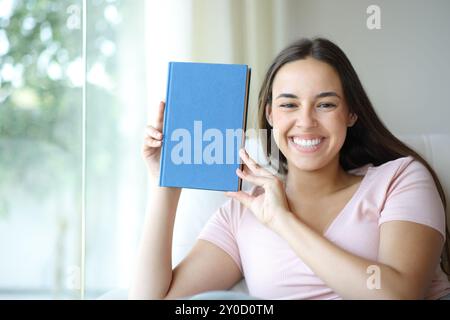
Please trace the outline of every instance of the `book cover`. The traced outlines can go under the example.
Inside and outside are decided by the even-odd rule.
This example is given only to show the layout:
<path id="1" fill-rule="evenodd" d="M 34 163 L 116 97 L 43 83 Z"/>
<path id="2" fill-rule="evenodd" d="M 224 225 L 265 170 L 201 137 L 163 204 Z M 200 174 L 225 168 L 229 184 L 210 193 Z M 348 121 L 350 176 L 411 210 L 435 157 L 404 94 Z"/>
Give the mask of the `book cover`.
<path id="1" fill-rule="evenodd" d="M 242 182 L 235 172 L 236 168 L 242 167 L 238 152 L 240 148 L 244 147 L 250 78 L 250 69 L 247 65 L 185 62 L 170 62 L 167 85 L 167 91 L 163 130 L 163 139 L 160 164 L 160 186 L 223 191 L 240 191 Z"/>

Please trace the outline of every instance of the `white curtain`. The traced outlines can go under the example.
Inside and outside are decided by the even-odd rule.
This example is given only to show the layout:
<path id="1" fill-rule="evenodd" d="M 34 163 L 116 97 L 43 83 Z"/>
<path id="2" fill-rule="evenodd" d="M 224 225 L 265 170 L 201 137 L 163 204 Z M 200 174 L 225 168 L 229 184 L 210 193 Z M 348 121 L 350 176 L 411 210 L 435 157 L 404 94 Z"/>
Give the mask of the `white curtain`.
<path id="1" fill-rule="evenodd" d="M 255 109 L 259 87 L 270 63 L 274 56 L 285 44 L 285 29 L 286 23 L 283 18 L 287 9 L 287 1 L 283 0 L 171 0 L 162 2 L 146 1 L 146 31 L 148 88 L 149 112 L 158 105 L 158 101 L 165 98 L 167 67 L 168 61 L 190 61 L 220 63 L 235 63 L 248 64 L 252 69 L 252 76 L 250 102 L 250 107 Z M 248 126 L 253 127 L 255 119 L 251 118 Z M 255 114 L 252 109 L 250 114 Z"/>

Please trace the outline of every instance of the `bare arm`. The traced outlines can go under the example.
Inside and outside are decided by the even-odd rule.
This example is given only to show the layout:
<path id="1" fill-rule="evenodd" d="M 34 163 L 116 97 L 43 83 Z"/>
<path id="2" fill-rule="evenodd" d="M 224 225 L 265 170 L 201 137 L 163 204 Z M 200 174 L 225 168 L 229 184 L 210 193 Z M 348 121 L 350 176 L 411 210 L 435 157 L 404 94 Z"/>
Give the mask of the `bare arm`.
<path id="1" fill-rule="evenodd" d="M 239 268 L 234 261 L 225 251 L 208 241 L 199 239 L 184 260 L 174 269 L 171 286 L 165 299 L 173 299 L 187 297 L 202 292 L 216 290 L 228 290 L 240 280 L 243 278 Z"/>
<path id="2" fill-rule="evenodd" d="M 129 295 L 129 299 L 173 299 L 187 297 L 202 292 L 213 290 L 228 290 L 242 278 L 240 270 L 232 258 L 223 250 L 210 242 L 203 240 L 198 240 L 187 256 L 172 270 L 172 243 L 174 222 L 181 189 L 153 187 L 150 191 L 151 196 L 145 221 L 143 234 L 139 248 L 136 272 Z"/>
<path id="3" fill-rule="evenodd" d="M 350 253 L 337 246 L 295 218 L 289 218 L 282 229 L 283 237 L 289 242 L 293 249 L 312 270 L 330 287 L 334 289 L 340 296 L 346 299 L 423 299 L 439 260 L 443 244 L 443 239 L 439 232 L 427 226 L 407 221 L 392 221 L 383 223 L 380 228 L 380 239 L 378 261 L 371 261 Z M 373 272 L 372 276 L 380 276 L 380 287 L 374 288 L 368 285 L 368 281 L 372 274 L 367 271 Z"/>
<path id="4" fill-rule="evenodd" d="M 239 268 L 231 258 L 221 249 L 213 244 L 206 241 L 199 240 L 185 259 L 172 271 L 172 246 L 174 223 L 181 190 L 177 188 L 158 187 L 160 152 L 161 154 L 163 119 L 165 104 L 161 101 L 156 117 L 154 126 L 147 126 L 142 152 L 147 166 L 150 179 L 149 201 L 147 205 L 147 210 L 138 252 L 137 263 L 129 292 L 129 299 L 157 299 L 183 297 L 204 291 L 213 290 L 228 289 L 242 277 Z"/>
<path id="5" fill-rule="evenodd" d="M 157 187 L 154 183 L 150 190 L 150 198 L 143 228 L 143 232 L 138 253 L 136 269 L 129 295 L 129 299 L 162 299 L 168 291 L 172 278 L 172 245 L 173 229 L 176 212 L 181 190 L 176 188 Z"/>

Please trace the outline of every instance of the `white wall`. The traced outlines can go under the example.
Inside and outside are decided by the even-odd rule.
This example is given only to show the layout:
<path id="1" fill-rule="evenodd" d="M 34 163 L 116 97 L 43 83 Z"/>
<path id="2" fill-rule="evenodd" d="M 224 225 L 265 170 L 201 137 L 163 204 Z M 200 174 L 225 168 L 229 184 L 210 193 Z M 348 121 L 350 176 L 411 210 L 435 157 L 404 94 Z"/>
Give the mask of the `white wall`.
<path id="1" fill-rule="evenodd" d="M 324 36 L 338 44 L 346 53 L 358 73 L 377 112 L 389 129 L 395 134 L 420 133 L 450 133 L 450 127 L 447 123 L 450 118 L 450 103 L 445 95 L 450 87 L 450 81 L 447 76 L 450 72 L 450 64 L 448 60 L 450 48 L 450 1 L 442 0 L 425 1 L 421 0 L 347 0 L 343 1 L 325 0 L 286 0 L 282 3 L 289 10 L 284 10 L 287 15 L 282 22 L 285 32 L 281 41 L 277 42 L 286 44 L 301 37 Z M 366 8 L 374 3 L 381 8 L 381 29 L 369 30 L 366 25 L 367 16 Z"/>

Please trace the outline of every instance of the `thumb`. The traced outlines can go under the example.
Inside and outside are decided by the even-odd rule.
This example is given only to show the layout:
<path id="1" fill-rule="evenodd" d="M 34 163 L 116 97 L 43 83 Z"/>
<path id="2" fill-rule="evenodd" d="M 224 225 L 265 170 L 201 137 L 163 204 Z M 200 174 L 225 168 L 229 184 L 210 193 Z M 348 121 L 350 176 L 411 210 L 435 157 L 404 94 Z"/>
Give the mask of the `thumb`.
<path id="1" fill-rule="evenodd" d="M 225 192 L 225 196 L 230 197 L 237 200 L 245 206 L 245 207 L 250 208 L 252 202 L 254 197 L 250 196 L 250 195 L 243 191 L 238 191 L 240 192 Z"/>
<path id="2" fill-rule="evenodd" d="M 162 131 L 163 127 L 164 114 L 165 110 L 165 102 L 161 101 L 158 106 L 155 119 L 154 120 L 154 126 L 157 130 Z"/>

